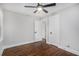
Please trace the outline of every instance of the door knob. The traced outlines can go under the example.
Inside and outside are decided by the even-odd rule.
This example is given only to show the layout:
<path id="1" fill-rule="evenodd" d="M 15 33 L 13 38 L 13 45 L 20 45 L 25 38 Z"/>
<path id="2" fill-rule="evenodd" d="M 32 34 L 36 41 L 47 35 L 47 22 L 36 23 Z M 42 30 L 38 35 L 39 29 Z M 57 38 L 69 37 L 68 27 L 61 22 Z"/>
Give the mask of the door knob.
<path id="1" fill-rule="evenodd" d="M 33 32 L 36 34 L 38 32 Z"/>
<path id="2" fill-rule="evenodd" d="M 52 34 L 52 32 L 49 33 Z"/>

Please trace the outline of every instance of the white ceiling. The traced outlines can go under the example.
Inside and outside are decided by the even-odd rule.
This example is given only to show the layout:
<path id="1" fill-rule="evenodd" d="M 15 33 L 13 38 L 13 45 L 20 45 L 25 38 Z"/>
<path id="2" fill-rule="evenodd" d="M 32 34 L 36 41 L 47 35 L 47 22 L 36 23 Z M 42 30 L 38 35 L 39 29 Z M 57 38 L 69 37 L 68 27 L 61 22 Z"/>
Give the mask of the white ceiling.
<path id="1" fill-rule="evenodd" d="M 38 13 L 34 14 L 36 13 L 32 13 L 37 9 L 35 8 L 27 8 L 23 7 L 26 5 L 27 6 L 36 6 L 38 4 L 34 3 L 0 3 L 1 7 L 10 11 L 17 12 L 19 13 L 28 15 L 33 16 L 43 17 L 44 16 L 49 15 L 59 10 L 67 7 L 70 6 L 74 5 L 74 3 L 57 3 L 56 6 L 49 7 L 45 8 L 48 12 L 47 14 L 43 12 Z M 43 5 L 47 3 L 42 3 Z"/>

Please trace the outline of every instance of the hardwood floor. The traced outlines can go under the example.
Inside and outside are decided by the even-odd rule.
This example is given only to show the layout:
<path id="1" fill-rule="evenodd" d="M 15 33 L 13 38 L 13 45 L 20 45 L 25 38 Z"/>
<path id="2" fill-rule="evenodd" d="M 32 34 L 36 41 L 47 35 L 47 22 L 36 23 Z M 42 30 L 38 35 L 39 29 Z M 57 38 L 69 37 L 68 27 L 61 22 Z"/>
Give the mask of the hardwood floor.
<path id="1" fill-rule="evenodd" d="M 76 56 L 76 55 L 61 49 L 56 47 L 56 46 L 48 44 L 43 43 L 45 42 L 40 41 L 38 42 L 36 42 L 28 44 L 23 45 L 10 48 L 4 50 L 2 55 L 5 56 Z"/>

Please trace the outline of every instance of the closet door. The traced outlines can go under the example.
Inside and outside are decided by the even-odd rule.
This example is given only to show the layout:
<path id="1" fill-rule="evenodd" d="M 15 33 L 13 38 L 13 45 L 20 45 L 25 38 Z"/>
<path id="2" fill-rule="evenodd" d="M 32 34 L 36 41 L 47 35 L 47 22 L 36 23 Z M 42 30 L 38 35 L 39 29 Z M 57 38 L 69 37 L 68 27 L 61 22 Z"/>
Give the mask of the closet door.
<path id="1" fill-rule="evenodd" d="M 35 35 L 35 41 L 38 41 L 42 40 L 41 29 L 41 21 L 39 20 L 35 20 L 35 33 L 34 31 Z"/>
<path id="2" fill-rule="evenodd" d="M 46 39 L 46 19 L 42 19 L 41 22 L 42 22 L 41 26 L 41 30 L 42 34 L 41 32 L 42 36 L 42 39 Z"/>
<path id="3" fill-rule="evenodd" d="M 49 43 L 54 45 L 55 44 L 59 44 L 59 15 L 54 15 L 52 16 L 51 16 L 48 18 L 49 22 L 49 27 L 48 27 L 49 29 L 48 33 L 49 31 L 49 37 L 48 41 Z"/>

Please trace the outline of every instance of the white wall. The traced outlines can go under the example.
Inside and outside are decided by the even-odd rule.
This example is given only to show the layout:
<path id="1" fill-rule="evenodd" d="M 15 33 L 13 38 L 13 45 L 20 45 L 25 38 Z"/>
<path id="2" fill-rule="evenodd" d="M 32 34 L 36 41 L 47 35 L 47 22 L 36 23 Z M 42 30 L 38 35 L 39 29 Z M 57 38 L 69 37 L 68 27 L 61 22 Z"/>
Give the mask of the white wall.
<path id="1" fill-rule="evenodd" d="M 49 38 L 48 40 L 47 38 L 47 42 L 51 43 L 51 41 L 53 45 L 55 41 L 58 45 L 56 46 L 60 45 L 60 46 L 69 48 L 70 50 L 79 51 L 79 45 L 78 47 L 79 43 L 79 5 L 75 5 L 77 6 L 71 7 L 70 8 L 60 11 L 62 12 L 57 12 L 57 13 L 46 18 L 49 20 L 49 25 L 48 23 L 49 26 L 47 27 L 50 27 L 49 30 L 48 29 L 49 36 L 48 34 Z M 51 40 L 50 37 L 51 39 L 50 35 L 52 35 L 49 33 L 50 31 L 54 32 L 52 34 L 53 35 Z M 54 37 L 56 38 L 53 38 Z M 55 39 L 57 40 L 54 40 Z M 79 53 L 78 54 L 79 56 Z"/>
<path id="2" fill-rule="evenodd" d="M 0 43 L 2 40 L 2 30 L 3 32 L 2 28 L 4 27 L 2 27 L 3 25 L 2 21 L 3 23 L 3 15 L 1 7 L 0 9 Z"/>
<path id="3" fill-rule="evenodd" d="M 2 28 L 3 24 L 2 26 L 3 22 L 2 24 L 3 17 L 2 10 L 0 7 L 0 55 L 1 55 L 3 50 L 2 47 L 2 43 L 3 37 L 2 39 L 3 35 L 2 33 L 3 29 L 2 31 L 3 26 Z"/>
<path id="4" fill-rule="evenodd" d="M 60 21 L 61 21 L 60 25 L 61 29 L 60 27 L 61 33 L 60 31 L 61 38 L 61 42 L 60 40 L 61 44 L 62 45 L 68 47 L 69 45 L 69 48 L 79 51 L 79 45 L 78 47 L 79 43 L 79 5 L 74 7 L 73 7 L 66 10 L 60 13 Z"/>
<path id="5" fill-rule="evenodd" d="M 26 15 L 22 15 L 18 13 L 11 12 L 6 10 L 4 10 L 3 13 L 4 16 L 3 21 L 3 32 L 4 36 L 3 39 L 3 43 L 4 47 L 11 46 L 19 44 L 23 44 L 21 43 L 25 44 L 23 43 L 29 43 L 34 42 L 34 29 L 33 25 L 34 27 L 33 19 L 34 21 L 33 17 L 28 16 Z"/>
<path id="6" fill-rule="evenodd" d="M 0 18 L 0 41 L 1 39 L 1 16 Z M 1 15 L 1 14 L 0 13 L 0 15 Z"/>

